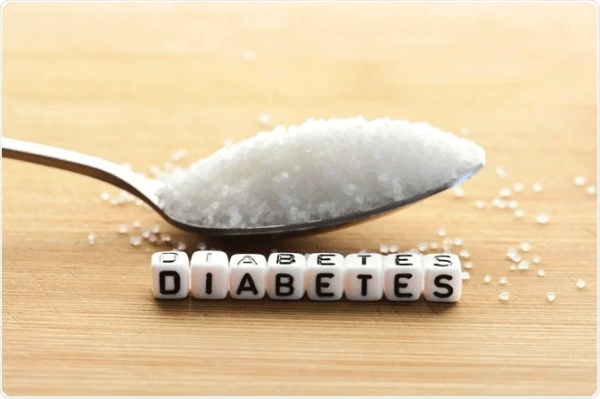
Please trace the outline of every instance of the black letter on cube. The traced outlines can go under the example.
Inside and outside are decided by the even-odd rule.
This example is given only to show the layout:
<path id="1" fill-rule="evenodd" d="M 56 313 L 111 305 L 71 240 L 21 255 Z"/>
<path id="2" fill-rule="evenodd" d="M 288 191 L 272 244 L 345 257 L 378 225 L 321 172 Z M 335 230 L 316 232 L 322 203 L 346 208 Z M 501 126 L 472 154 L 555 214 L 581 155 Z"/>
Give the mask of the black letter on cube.
<path id="1" fill-rule="evenodd" d="M 161 295 L 177 294 L 180 289 L 180 277 L 178 272 L 172 271 L 159 271 L 159 287 Z M 171 290 L 166 289 L 166 277 L 173 277 L 174 288 Z"/>
<path id="2" fill-rule="evenodd" d="M 406 293 L 400 292 L 401 287 L 402 288 L 407 288 L 409 284 L 405 283 L 401 283 L 399 280 L 403 278 L 410 279 L 413 277 L 412 273 L 399 273 L 394 276 L 394 293 L 397 297 L 404 298 L 408 298 L 412 297 L 412 293 Z"/>
<path id="3" fill-rule="evenodd" d="M 254 295 L 258 295 L 258 291 L 252 278 L 250 274 L 246 272 L 242 278 L 236 293 L 239 295 L 244 291 L 249 291 L 253 293 Z"/>
<path id="4" fill-rule="evenodd" d="M 277 296 L 288 296 L 293 295 L 294 291 L 293 285 L 294 279 L 292 275 L 285 273 L 278 273 L 275 278 L 275 290 Z M 287 281 L 283 283 L 282 279 L 286 279 Z M 282 288 L 287 288 L 287 290 L 283 291 Z"/>
<path id="5" fill-rule="evenodd" d="M 368 280 L 372 278 L 373 276 L 369 274 L 360 274 L 356 276 L 358 277 L 357 278 L 361 280 L 361 296 L 367 296 L 367 284 Z M 364 258 L 363 261 L 364 263 Z"/>
<path id="6" fill-rule="evenodd" d="M 436 277 L 435 276 L 434 282 L 435 286 L 439 288 L 444 288 L 448 291 L 445 293 L 441 293 L 437 291 L 436 291 L 432 294 L 440 298 L 446 298 L 450 297 L 453 293 L 454 291 L 452 286 L 448 284 L 444 284 L 441 280 L 449 280 L 449 281 L 453 279 L 453 276 L 443 274 Z"/>
<path id="7" fill-rule="evenodd" d="M 323 282 L 322 279 L 327 278 L 333 278 L 335 274 L 331 273 L 320 273 L 316 275 L 316 295 L 320 297 L 333 297 L 335 294 L 331 292 L 322 292 L 322 288 L 327 288 L 330 284 L 326 282 Z"/>

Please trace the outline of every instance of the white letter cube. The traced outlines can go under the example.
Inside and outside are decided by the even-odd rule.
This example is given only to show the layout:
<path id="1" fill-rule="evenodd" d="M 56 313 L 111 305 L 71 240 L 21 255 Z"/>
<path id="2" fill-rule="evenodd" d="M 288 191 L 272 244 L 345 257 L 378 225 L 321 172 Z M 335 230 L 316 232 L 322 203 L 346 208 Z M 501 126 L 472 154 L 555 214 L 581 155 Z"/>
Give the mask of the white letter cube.
<path id="1" fill-rule="evenodd" d="M 234 254 L 230 260 L 230 268 L 229 277 L 230 293 L 231 297 L 237 299 L 262 299 L 265 294 L 266 276 L 267 268 L 266 259 L 263 255 L 257 254 Z"/>
<path id="2" fill-rule="evenodd" d="M 187 297 L 189 290 L 189 260 L 186 252 L 176 251 L 169 251 L 167 252 L 158 252 L 153 254 L 151 258 L 152 291 L 155 297 L 161 299 L 182 299 Z"/>
<path id="3" fill-rule="evenodd" d="M 377 301 L 381 299 L 383 295 L 383 255 L 372 253 L 348 254 L 345 259 L 345 275 L 344 292 L 347 299 L 354 301 Z"/>
<path id="4" fill-rule="evenodd" d="M 308 256 L 305 277 L 305 283 L 307 295 L 311 300 L 322 301 L 333 301 L 341 299 L 344 289 L 344 258 L 341 254 L 333 253 L 313 253 Z"/>
<path id="5" fill-rule="evenodd" d="M 415 301 L 419 299 L 423 288 L 423 270 L 421 256 L 416 254 L 392 254 L 386 256 L 384 262 L 384 292 L 387 299 L 391 301 Z"/>
<path id="6" fill-rule="evenodd" d="M 221 251 L 197 251 L 192 254 L 190 265 L 191 293 L 194 298 L 207 299 L 222 299 L 226 298 L 228 292 L 229 278 L 229 261 L 226 253 Z"/>
<path id="7" fill-rule="evenodd" d="M 426 300 L 436 302 L 454 302 L 460 299 L 462 287 L 462 277 L 460 260 L 456 254 L 431 254 L 423 256 L 424 278 L 424 293 Z"/>
<path id="8" fill-rule="evenodd" d="M 295 253 L 274 253 L 269 256 L 267 266 L 266 291 L 271 299 L 286 300 L 297 300 L 302 298 L 304 294 L 304 276 L 306 263 L 306 259 L 304 255 Z"/>

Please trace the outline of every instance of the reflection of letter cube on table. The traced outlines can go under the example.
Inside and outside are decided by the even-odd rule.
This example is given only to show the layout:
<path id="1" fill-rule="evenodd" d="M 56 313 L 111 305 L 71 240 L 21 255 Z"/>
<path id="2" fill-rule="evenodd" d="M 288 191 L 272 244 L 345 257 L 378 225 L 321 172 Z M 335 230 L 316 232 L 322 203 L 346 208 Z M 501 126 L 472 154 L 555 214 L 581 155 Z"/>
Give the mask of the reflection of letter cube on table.
<path id="1" fill-rule="evenodd" d="M 181 299 L 187 297 L 189 289 L 189 258 L 185 252 L 177 251 L 170 251 L 168 252 L 158 252 L 153 254 L 151 260 L 152 288 L 155 297 L 162 299 Z"/>

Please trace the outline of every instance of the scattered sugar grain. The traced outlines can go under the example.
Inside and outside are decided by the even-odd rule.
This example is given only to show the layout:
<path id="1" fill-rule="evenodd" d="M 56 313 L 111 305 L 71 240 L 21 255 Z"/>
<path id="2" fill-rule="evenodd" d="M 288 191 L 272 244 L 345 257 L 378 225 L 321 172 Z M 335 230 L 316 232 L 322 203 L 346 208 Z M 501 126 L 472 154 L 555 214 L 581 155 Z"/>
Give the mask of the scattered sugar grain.
<path id="1" fill-rule="evenodd" d="M 530 266 L 530 261 L 526 260 L 521 260 L 518 264 L 517 269 L 520 270 L 529 270 Z"/>
<path id="2" fill-rule="evenodd" d="M 544 277 L 546 274 L 544 269 L 539 269 L 538 272 L 538 276 L 540 277 Z"/>
<path id="3" fill-rule="evenodd" d="M 462 238 L 455 238 L 453 243 L 455 244 L 453 245 L 459 246 L 463 245 L 464 242 Z"/>
<path id="4" fill-rule="evenodd" d="M 503 188 L 498 192 L 499 197 L 503 198 L 507 198 L 511 196 L 511 190 L 508 188 Z"/>
<path id="5" fill-rule="evenodd" d="M 459 256 L 463 258 L 468 259 L 470 256 L 469 250 L 463 249 L 459 252 Z"/>
<path id="6" fill-rule="evenodd" d="M 389 248 L 389 252 L 392 253 L 398 253 L 399 251 L 399 246 L 394 244 L 395 245 L 390 245 Z"/>
<path id="7" fill-rule="evenodd" d="M 535 220 L 538 224 L 544 225 L 548 223 L 549 221 L 549 216 L 546 214 L 542 213 L 536 215 Z"/>
<path id="8" fill-rule="evenodd" d="M 123 224 L 119 225 L 119 233 L 123 234 L 127 233 L 128 229 L 127 225 Z"/>
<path id="9" fill-rule="evenodd" d="M 470 262 L 465 262 L 464 265 L 465 268 L 468 269 L 472 269 L 473 267 L 473 262 L 468 261 Z"/>
<path id="10" fill-rule="evenodd" d="M 555 300 L 556 296 L 557 295 L 553 292 L 549 292 L 548 291 L 547 296 L 548 301 L 553 302 Z"/>
<path id="11" fill-rule="evenodd" d="M 463 271 L 462 274 L 462 280 L 469 280 L 470 278 L 470 273 L 466 271 Z"/>
<path id="12" fill-rule="evenodd" d="M 514 216 L 519 219 L 520 219 L 524 218 L 525 214 L 524 210 L 519 208 L 518 208 L 514 210 Z"/>
<path id="13" fill-rule="evenodd" d="M 522 252 L 529 252 L 531 249 L 531 244 L 529 242 L 525 242 L 525 241 L 520 243 L 520 248 Z"/>
<path id="14" fill-rule="evenodd" d="M 586 182 L 586 181 L 585 177 L 581 176 L 575 176 L 574 180 L 573 182 L 575 186 L 584 186 Z"/>
<path id="15" fill-rule="evenodd" d="M 465 194 L 464 190 L 459 186 L 454 186 L 453 189 L 453 193 L 454 197 L 459 198 L 463 198 Z"/>
<path id="16" fill-rule="evenodd" d="M 207 245 L 203 242 L 199 242 L 196 247 L 199 250 L 205 250 L 207 249 Z"/>
<path id="17" fill-rule="evenodd" d="M 257 53 L 253 50 L 247 50 L 243 52 L 242 56 L 243 60 L 247 63 L 253 63 L 256 61 L 257 57 Z"/>
<path id="18" fill-rule="evenodd" d="M 577 288 L 582 289 L 585 287 L 586 283 L 583 279 L 578 279 L 576 283 Z"/>
<path id="19" fill-rule="evenodd" d="M 141 226 L 141 222 L 139 220 L 135 220 L 132 224 L 133 227 L 136 228 L 140 228 Z"/>
<path id="20" fill-rule="evenodd" d="M 157 224 L 153 224 L 150 229 L 151 232 L 156 234 L 157 232 L 158 234 L 160 230 L 160 226 Z"/>
<path id="21" fill-rule="evenodd" d="M 492 280 L 492 276 L 488 274 L 484 276 L 484 283 L 489 284 Z"/>
<path id="22" fill-rule="evenodd" d="M 477 200 L 476 202 L 475 200 L 475 207 L 478 209 L 484 209 L 485 207 L 485 201 L 481 200 Z"/>
<path id="23" fill-rule="evenodd" d="M 102 195 L 100 196 L 102 200 L 107 201 L 110 199 L 110 194 L 108 192 L 104 192 L 100 194 Z"/>
<path id="24" fill-rule="evenodd" d="M 152 233 L 148 230 L 144 230 L 142 233 L 142 237 L 147 239 L 150 235 Z"/>
<path id="25" fill-rule="evenodd" d="M 517 270 L 517 265 L 515 264 L 511 264 L 510 267 L 510 271 L 514 271 Z"/>
<path id="26" fill-rule="evenodd" d="M 492 204 L 493 206 L 498 209 L 504 209 L 507 207 L 507 203 L 505 200 L 495 197 L 494 199 L 493 197 Z"/>
<path id="27" fill-rule="evenodd" d="M 92 232 L 91 231 L 88 235 L 88 241 L 89 245 L 94 245 L 96 242 L 96 237 L 94 233 Z"/>
<path id="28" fill-rule="evenodd" d="M 508 291 L 504 291 L 499 294 L 499 299 L 503 301 L 508 301 L 509 299 L 509 293 Z"/>
<path id="29" fill-rule="evenodd" d="M 272 123 L 272 118 L 271 114 L 264 112 L 263 112 L 258 115 L 258 121 L 261 126 L 266 127 L 270 126 Z"/>
<path id="30" fill-rule="evenodd" d="M 380 244 L 379 248 L 379 252 L 383 254 L 388 254 L 389 252 L 389 246 L 385 244 Z"/>
<path id="31" fill-rule="evenodd" d="M 428 244 L 426 243 L 419 243 L 417 247 L 420 252 L 425 252 L 428 248 Z"/>
<path id="32" fill-rule="evenodd" d="M 518 254 L 517 250 L 513 247 L 509 247 L 507 250 L 506 254 L 509 259 L 513 260 Z"/>
<path id="33" fill-rule="evenodd" d="M 167 243 L 171 241 L 171 236 L 169 234 L 163 233 L 160 236 L 160 241 L 163 243 Z"/>
<path id="34" fill-rule="evenodd" d="M 532 261 L 533 263 L 538 264 L 541 262 L 541 258 L 540 257 L 536 255 L 537 256 L 533 256 Z"/>
<path id="35" fill-rule="evenodd" d="M 359 118 L 320 120 L 309 120 L 299 126 L 277 126 L 270 132 L 262 132 L 253 137 L 236 143 L 194 163 L 189 169 L 176 172 L 163 178 L 163 184 L 157 193 L 161 207 L 171 218 L 184 222 L 193 222 L 208 228 L 247 228 L 315 222 L 374 210 L 391 203 L 408 199 L 468 175 L 470 170 L 485 163 L 485 151 L 475 143 L 442 131 L 425 123 L 413 123 L 385 118 L 369 121 Z M 235 206 L 238 214 L 233 217 L 228 211 Z M 350 184 L 357 188 L 349 191 Z"/>
<path id="36" fill-rule="evenodd" d="M 596 194 L 597 190 L 595 186 L 593 185 L 589 185 L 591 186 L 586 187 L 585 191 L 588 195 L 592 195 Z"/>
<path id="37" fill-rule="evenodd" d="M 518 201 L 512 199 L 508 201 L 508 208 L 512 210 L 515 210 L 518 206 Z"/>
<path id="38" fill-rule="evenodd" d="M 495 172 L 496 170 L 496 174 L 499 178 L 504 179 L 507 177 L 507 173 L 503 166 L 497 166 Z"/>
<path id="39" fill-rule="evenodd" d="M 131 236 L 130 238 L 130 242 L 132 246 L 139 246 L 141 244 L 142 240 L 143 239 L 139 236 Z"/>
<path id="40" fill-rule="evenodd" d="M 439 248 L 439 244 L 436 242 L 432 242 L 429 244 L 429 248 L 434 249 L 432 250 L 437 250 Z"/>
<path id="41" fill-rule="evenodd" d="M 499 284 L 504 285 L 508 284 L 507 283 L 507 278 L 505 277 L 501 277 L 499 280 Z"/>
<path id="42" fill-rule="evenodd" d="M 176 247 L 178 251 L 184 251 L 186 248 L 186 244 L 182 242 L 179 242 Z"/>
<path id="43" fill-rule="evenodd" d="M 152 243 L 156 243 L 157 241 L 157 237 L 154 233 L 150 233 L 147 239 L 148 239 L 148 241 Z"/>
<path id="44" fill-rule="evenodd" d="M 438 231 L 438 236 L 442 237 L 446 235 L 446 230 L 444 228 L 440 228 Z"/>
<path id="45" fill-rule="evenodd" d="M 541 183 L 537 182 L 532 185 L 532 191 L 538 193 L 543 191 L 543 187 Z"/>
<path id="46" fill-rule="evenodd" d="M 514 192 L 518 193 L 522 193 L 523 192 L 525 188 L 524 184 L 520 182 L 516 182 L 515 184 L 514 182 L 513 188 Z"/>
<path id="47" fill-rule="evenodd" d="M 143 206 L 144 203 L 145 202 L 140 199 L 136 199 L 135 201 L 135 205 L 139 206 Z"/>

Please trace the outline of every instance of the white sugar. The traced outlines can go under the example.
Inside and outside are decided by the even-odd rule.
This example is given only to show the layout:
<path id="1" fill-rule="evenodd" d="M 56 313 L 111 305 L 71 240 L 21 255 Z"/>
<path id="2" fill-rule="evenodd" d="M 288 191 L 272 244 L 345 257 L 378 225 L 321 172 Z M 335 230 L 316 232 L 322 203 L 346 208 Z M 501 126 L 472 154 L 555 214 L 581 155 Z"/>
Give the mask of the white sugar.
<path id="1" fill-rule="evenodd" d="M 281 126 L 221 149 L 210 156 L 195 163 L 189 169 L 176 172 L 163 178 L 164 186 L 158 193 L 162 208 L 174 219 L 215 228 L 243 228 L 303 223 L 342 217 L 359 212 L 367 212 L 387 204 L 408 199 L 460 178 L 476 167 L 485 163 L 485 151 L 470 140 L 457 137 L 425 123 L 413 123 L 385 118 L 369 121 L 359 117 L 346 119 L 310 120 L 299 126 L 286 127 Z"/>
<path id="2" fill-rule="evenodd" d="M 489 284 L 492 280 L 492 276 L 488 274 L 484 276 L 484 283 Z"/>
<path id="3" fill-rule="evenodd" d="M 508 301 L 509 299 L 509 292 L 505 291 L 503 293 L 502 291 L 499 295 L 500 300 L 504 301 Z"/>
<path id="4" fill-rule="evenodd" d="M 577 280 L 576 284 L 577 288 L 582 289 L 584 288 L 586 283 L 585 282 L 583 279 L 578 279 L 580 280 Z"/>
<path id="5" fill-rule="evenodd" d="M 591 185 L 587 187 L 586 186 L 585 192 L 589 195 L 595 195 L 597 190 L 595 186 Z"/>
<path id="6" fill-rule="evenodd" d="M 507 177 L 507 173 L 503 166 L 498 166 L 495 171 L 496 171 L 496 174 L 499 178 L 504 179 Z"/>
<path id="7" fill-rule="evenodd" d="M 549 216 L 546 214 L 543 213 L 541 214 L 536 215 L 535 220 L 538 224 L 546 225 L 549 221 Z"/>
<path id="8" fill-rule="evenodd" d="M 538 272 L 538 276 L 543 277 L 546 275 L 545 270 L 543 269 L 539 269 Z"/>
<path id="9" fill-rule="evenodd" d="M 553 292 L 549 292 L 548 291 L 547 296 L 548 301 L 553 302 L 555 300 L 556 296 L 557 295 Z"/>
<path id="10" fill-rule="evenodd" d="M 525 213 L 523 209 L 518 208 L 514 210 L 514 216 L 517 218 L 522 219 L 525 215 Z"/>
<path id="11" fill-rule="evenodd" d="M 503 188 L 498 192 L 499 197 L 504 198 L 510 197 L 511 195 L 511 190 L 508 188 Z"/>
<path id="12" fill-rule="evenodd" d="M 532 191 L 538 193 L 543 191 L 543 187 L 541 183 L 537 182 L 539 183 L 534 183 L 532 186 Z"/>
<path id="13" fill-rule="evenodd" d="M 446 230 L 443 228 L 439 228 L 438 232 L 438 236 L 442 237 L 446 235 Z"/>
<path id="14" fill-rule="evenodd" d="M 453 189 L 453 195 L 457 198 L 463 198 L 465 194 L 464 190 L 459 186 L 454 186 Z"/>
<path id="15" fill-rule="evenodd" d="M 466 271 L 463 271 L 462 274 L 462 280 L 469 280 L 470 278 L 470 273 Z"/>
<path id="16" fill-rule="evenodd" d="M 478 209 L 484 209 L 485 207 L 485 201 L 481 200 L 476 200 L 475 203 L 475 207 Z"/>
<path id="17" fill-rule="evenodd" d="M 574 179 L 574 185 L 578 186 L 582 186 L 585 185 L 586 181 L 585 177 L 581 176 L 576 176 Z"/>
<path id="18" fill-rule="evenodd" d="M 531 244 L 528 242 L 521 242 L 520 244 L 520 248 L 522 252 L 529 252 L 531 249 Z"/>
<path id="19" fill-rule="evenodd" d="M 524 188 L 524 184 L 520 182 L 516 182 L 515 184 L 514 182 L 513 188 L 514 192 L 519 193 L 523 192 L 525 187 Z"/>

